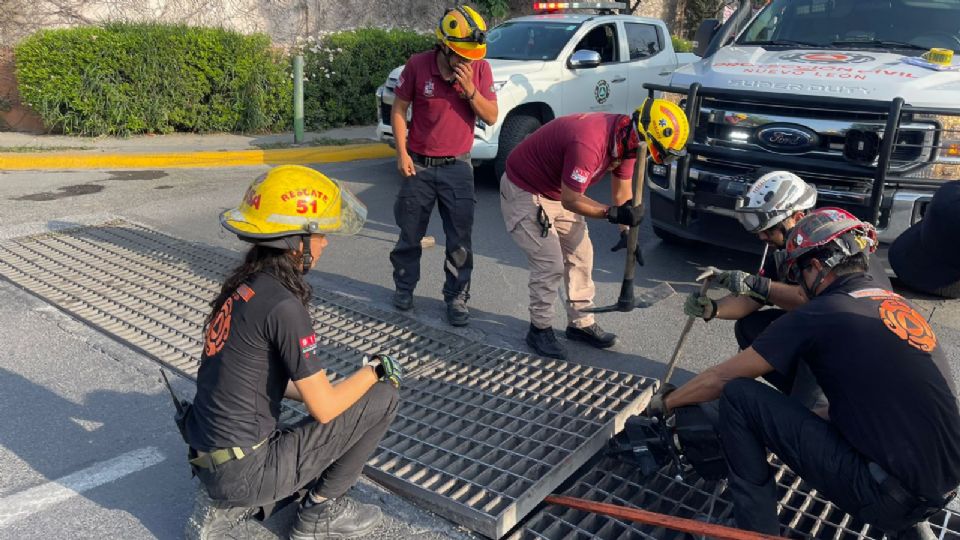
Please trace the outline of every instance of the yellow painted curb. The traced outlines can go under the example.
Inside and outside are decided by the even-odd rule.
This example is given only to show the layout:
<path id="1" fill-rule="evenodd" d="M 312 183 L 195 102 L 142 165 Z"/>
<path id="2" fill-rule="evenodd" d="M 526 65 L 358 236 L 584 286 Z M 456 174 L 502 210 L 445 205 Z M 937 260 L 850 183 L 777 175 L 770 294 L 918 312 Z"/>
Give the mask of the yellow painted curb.
<path id="1" fill-rule="evenodd" d="M 233 167 L 265 165 L 325 163 L 392 157 L 396 154 L 387 144 L 360 144 L 355 145 L 278 149 L 231 151 L 210 151 L 166 153 L 114 154 L 68 153 L 44 153 L 0 154 L 0 170 L 35 170 L 155 168 L 188 168 Z"/>

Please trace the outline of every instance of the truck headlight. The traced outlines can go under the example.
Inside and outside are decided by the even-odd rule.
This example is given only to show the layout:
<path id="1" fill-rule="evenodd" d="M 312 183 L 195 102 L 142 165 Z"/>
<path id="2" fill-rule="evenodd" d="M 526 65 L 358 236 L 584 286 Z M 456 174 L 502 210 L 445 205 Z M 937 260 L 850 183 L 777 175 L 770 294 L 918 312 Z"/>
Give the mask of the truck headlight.
<path id="1" fill-rule="evenodd" d="M 916 116 L 916 120 L 924 122 L 929 121 L 936 125 L 936 135 L 933 139 L 932 146 L 931 161 L 928 165 L 905 174 L 906 177 L 934 180 L 953 180 L 960 179 L 960 114 L 954 115 L 930 115 L 925 114 Z"/>
<path id="2" fill-rule="evenodd" d="M 508 81 L 504 80 L 505 81 L 495 81 L 492 85 L 492 89 L 494 93 L 499 93 L 500 90 L 506 85 Z"/>

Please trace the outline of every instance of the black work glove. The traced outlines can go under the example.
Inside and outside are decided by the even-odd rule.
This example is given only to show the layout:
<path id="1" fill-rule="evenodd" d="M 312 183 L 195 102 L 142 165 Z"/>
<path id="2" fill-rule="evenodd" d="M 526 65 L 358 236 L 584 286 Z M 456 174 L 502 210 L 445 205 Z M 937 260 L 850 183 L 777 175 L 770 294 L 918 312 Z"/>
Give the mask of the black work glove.
<path id="1" fill-rule="evenodd" d="M 646 417 L 662 419 L 669 414 L 668 413 L 664 398 L 676 389 L 675 385 L 667 383 L 662 385 L 660 389 L 654 394 L 643 413 Z"/>
<path id="2" fill-rule="evenodd" d="M 611 252 L 615 252 L 627 248 L 628 237 L 629 231 L 621 231 L 618 242 L 611 248 Z M 645 262 L 641 251 L 639 236 L 638 237 L 635 255 L 636 261 L 640 266 L 644 266 Z"/>
<path id="3" fill-rule="evenodd" d="M 388 382 L 399 389 L 403 376 L 403 369 L 397 359 L 391 356 L 382 354 L 375 354 L 371 360 L 366 364 L 373 367 L 379 381 Z"/>
<path id="4" fill-rule="evenodd" d="M 636 227 L 642 222 L 644 213 L 643 206 L 633 206 L 633 201 L 629 200 L 621 205 L 608 207 L 607 218 L 611 223 Z"/>
<path id="5" fill-rule="evenodd" d="M 728 290 L 736 295 L 747 296 L 754 299 L 763 304 L 768 303 L 769 299 L 771 279 L 751 274 L 738 270 L 733 271 L 721 271 L 715 275 L 714 279 L 717 284 L 728 289 Z"/>

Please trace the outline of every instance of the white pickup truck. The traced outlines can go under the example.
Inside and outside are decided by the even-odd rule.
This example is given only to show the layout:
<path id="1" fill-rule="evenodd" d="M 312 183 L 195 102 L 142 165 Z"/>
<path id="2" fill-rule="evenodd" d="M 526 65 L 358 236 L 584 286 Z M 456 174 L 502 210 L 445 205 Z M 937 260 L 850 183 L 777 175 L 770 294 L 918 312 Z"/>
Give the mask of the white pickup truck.
<path id="1" fill-rule="evenodd" d="M 841 206 L 878 226 L 881 243 L 887 244 L 920 219 L 934 191 L 945 181 L 960 179 L 960 0 L 772 0 L 754 15 L 747 1 L 723 27 L 718 21 L 706 21 L 697 35 L 697 48 L 703 60 L 673 72 L 668 87 L 656 87 L 682 101 L 692 122 L 692 134 L 688 156 L 669 168 L 655 164 L 649 167 L 650 212 L 656 234 L 670 240 L 690 239 L 751 250 L 763 247 L 732 219 L 734 202 L 745 186 L 762 169 L 788 169 L 817 186 L 820 206 Z M 926 65 L 920 56 L 933 47 L 954 50 L 953 65 Z"/>
<path id="2" fill-rule="evenodd" d="M 507 156 L 517 144 L 543 124 L 558 116 L 579 112 L 597 111 L 627 113 L 638 107 L 647 95 L 643 83 L 665 83 L 679 64 L 697 60 L 693 54 L 676 55 L 665 23 L 656 19 L 614 14 L 613 10 L 626 7 L 618 3 L 550 3 L 553 9 L 568 7 L 591 7 L 600 13 L 547 13 L 511 19 L 492 29 L 488 35 L 487 61 L 491 64 L 500 117 L 495 125 L 487 125 L 478 120 L 471 154 L 474 162 L 492 162 L 497 179 L 503 173 Z M 390 121 L 395 86 L 403 65 L 390 72 L 387 82 L 376 91 L 379 113 L 378 134 L 381 140 L 393 145 L 394 141 Z"/>

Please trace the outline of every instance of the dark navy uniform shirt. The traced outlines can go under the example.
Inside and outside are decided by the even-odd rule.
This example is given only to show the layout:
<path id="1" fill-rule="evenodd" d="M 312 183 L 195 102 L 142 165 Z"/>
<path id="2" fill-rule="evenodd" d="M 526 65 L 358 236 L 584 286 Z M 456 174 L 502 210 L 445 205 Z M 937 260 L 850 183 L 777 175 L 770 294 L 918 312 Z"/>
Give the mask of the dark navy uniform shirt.
<path id="1" fill-rule="evenodd" d="M 774 321 L 752 344 L 753 349 L 780 373 L 792 373 L 801 357 L 807 363 L 829 401 L 829 419 L 852 446 L 897 479 L 915 495 L 937 500 L 960 484 L 960 415 L 953 379 L 940 343 L 927 321 L 901 296 L 879 287 L 863 273 L 841 277 L 809 302 Z"/>
<path id="2" fill-rule="evenodd" d="M 188 442 L 194 449 L 202 451 L 236 446 L 251 447 L 270 436 L 276 428 L 282 400 L 288 381 L 309 377 L 322 369 L 316 357 L 316 339 L 306 307 L 277 279 L 268 273 L 259 273 L 238 288 L 224 304 L 217 316 L 207 327 L 197 382 L 197 394 L 186 424 Z"/>

